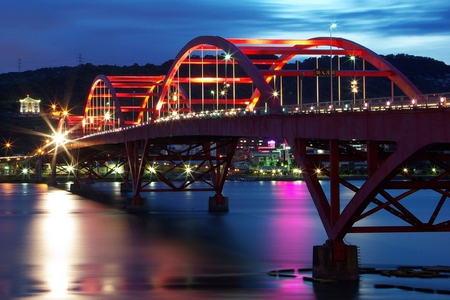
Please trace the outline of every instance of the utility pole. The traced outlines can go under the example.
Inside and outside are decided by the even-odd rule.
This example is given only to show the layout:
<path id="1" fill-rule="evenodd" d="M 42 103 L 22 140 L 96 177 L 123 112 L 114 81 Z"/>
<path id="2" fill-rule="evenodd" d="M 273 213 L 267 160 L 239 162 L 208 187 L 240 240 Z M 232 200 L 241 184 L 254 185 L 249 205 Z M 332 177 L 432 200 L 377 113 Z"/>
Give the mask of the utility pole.
<path id="1" fill-rule="evenodd" d="M 18 72 L 21 72 L 21 60 L 19 57 L 18 62 Z"/>
<path id="2" fill-rule="evenodd" d="M 81 65 L 82 63 L 82 56 L 81 52 L 78 56 L 78 65 Z"/>

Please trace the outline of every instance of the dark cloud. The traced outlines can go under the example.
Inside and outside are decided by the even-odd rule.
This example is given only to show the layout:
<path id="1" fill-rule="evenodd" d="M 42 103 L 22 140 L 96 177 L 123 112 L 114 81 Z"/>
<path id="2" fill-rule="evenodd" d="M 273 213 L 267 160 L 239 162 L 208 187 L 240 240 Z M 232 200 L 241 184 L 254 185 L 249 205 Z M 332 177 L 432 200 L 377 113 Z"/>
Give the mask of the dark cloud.
<path id="1" fill-rule="evenodd" d="M 450 63 L 445 45 L 450 33 L 450 2 L 437 0 L 422 1 L 414 0 L 350 0 L 346 1 L 308 0 L 250 0 L 208 1 L 169 0 L 161 1 L 133 0 L 125 1 L 104 0 L 89 1 L 20 0 L 16 1 L 4 1 L 0 15 L 0 72 L 16 71 L 19 58 L 23 69 L 34 69 L 47 66 L 76 65 L 80 53 L 85 63 L 123 65 L 153 63 L 158 64 L 175 57 L 179 50 L 190 40 L 200 35 L 217 35 L 225 37 L 243 37 L 294 38 L 305 39 L 317 36 L 328 36 L 330 22 L 338 22 L 338 27 L 332 34 L 353 40 L 381 54 L 398 53 L 427 56 Z"/>

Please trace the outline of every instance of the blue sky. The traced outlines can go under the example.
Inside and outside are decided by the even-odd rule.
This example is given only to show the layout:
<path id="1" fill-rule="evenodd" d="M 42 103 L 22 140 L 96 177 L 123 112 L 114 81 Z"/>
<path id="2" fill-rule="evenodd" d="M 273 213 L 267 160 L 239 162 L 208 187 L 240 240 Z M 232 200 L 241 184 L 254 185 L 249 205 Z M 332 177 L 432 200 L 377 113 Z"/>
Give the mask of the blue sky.
<path id="1" fill-rule="evenodd" d="M 175 57 L 179 50 L 190 40 L 201 35 L 216 35 L 224 37 L 286 38 L 305 39 L 320 36 L 329 36 L 329 24 L 337 21 L 338 27 L 333 31 L 333 35 L 352 40 L 380 54 L 394 54 L 403 53 L 434 58 L 450 65 L 450 51 L 446 50 L 450 43 L 450 1 L 438 0 L 343 0 L 339 1 L 317 0 L 229 0 L 225 1 L 207 0 L 63 0 L 7 0 L 2 2 L 0 13 L 0 73 L 18 71 L 20 62 L 21 71 L 32 70 L 44 67 L 77 66 L 80 56 L 83 63 L 106 64 L 122 66 L 136 63 L 142 65 L 147 63 L 160 64 Z"/>

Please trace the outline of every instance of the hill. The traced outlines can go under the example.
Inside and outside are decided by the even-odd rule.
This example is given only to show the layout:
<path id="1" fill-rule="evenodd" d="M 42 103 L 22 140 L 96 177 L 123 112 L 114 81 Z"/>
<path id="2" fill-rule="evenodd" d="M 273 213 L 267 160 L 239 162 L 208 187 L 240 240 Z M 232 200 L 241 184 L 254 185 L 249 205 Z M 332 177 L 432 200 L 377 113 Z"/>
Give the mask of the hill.
<path id="1" fill-rule="evenodd" d="M 50 110 L 51 104 L 56 103 L 65 108 L 70 107 L 73 114 L 82 114 L 90 87 L 95 77 L 101 74 L 106 75 L 166 75 L 173 61 L 168 61 L 160 65 L 147 64 L 143 66 L 135 64 L 131 66 L 99 65 L 85 64 L 75 67 L 68 67 L 44 68 L 32 71 L 15 72 L 0 74 L 0 109 L 3 116 L 0 120 L 0 136 L 4 141 L 11 140 L 15 141 L 15 148 L 30 152 L 42 143 L 43 137 L 39 136 L 39 132 L 50 133 L 49 127 L 43 118 L 33 118 L 35 120 L 13 117 L 19 110 L 18 101 L 27 95 L 42 100 L 41 111 Z M 435 60 L 431 58 L 414 56 L 405 54 L 383 56 L 411 80 L 423 93 L 446 92 L 450 91 L 450 67 L 443 62 Z M 390 82 L 386 79 L 379 79 L 367 78 L 366 98 L 370 98 L 386 96 L 386 85 Z M 304 80 L 303 87 L 305 102 L 315 102 L 315 82 Z M 316 58 L 309 58 L 301 62 L 301 69 L 315 69 Z M 323 98 L 329 97 L 329 85 L 323 84 L 324 89 L 320 91 Z M 341 69 L 351 69 L 350 62 L 341 59 Z M 284 88 L 294 87 L 294 83 L 286 82 Z M 320 57 L 319 62 L 326 59 L 329 63 L 329 57 Z M 293 63 L 285 67 L 292 69 L 296 67 Z M 29 131 L 37 134 L 30 138 Z M 366 69 L 374 68 L 366 63 Z M 337 66 L 337 59 L 333 62 Z M 284 102 L 289 104 L 289 99 Z M 0 147 L 2 142 L 0 138 Z"/>

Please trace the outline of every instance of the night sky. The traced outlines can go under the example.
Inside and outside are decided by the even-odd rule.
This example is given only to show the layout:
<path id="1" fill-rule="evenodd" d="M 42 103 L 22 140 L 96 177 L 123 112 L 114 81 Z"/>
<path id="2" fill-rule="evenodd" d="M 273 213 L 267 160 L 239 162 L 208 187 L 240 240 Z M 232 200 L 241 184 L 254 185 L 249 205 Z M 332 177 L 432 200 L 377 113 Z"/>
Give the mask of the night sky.
<path id="1" fill-rule="evenodd" d="M 142 65 L 149 63 L 158 65 L 175 57 L 180 49 L 193 38 L 202 35 L 215 35 L 224 37 L 271 38 L 282 38 L 305 39 L 321 36 L 330 36 L 329 25 L 335 21 L 339 26 L 333 30 L 333 36 L 349 39 L 369 48 L 379 54 L 406 54 L 430 57 L 450 64 L 449 44 L 450 40 L 450 1 L 438 0 L 333 0 L 231 0 L 223 1 L 201 0 L 192 1 L 186 0 L 61 0 L 7 0 L 2 2 L 0 13 L 0 73 L 33 70 L 44 67 L 75 66 L 80 63 L 104 64 L 126 66 L 136 63 Z"/>

